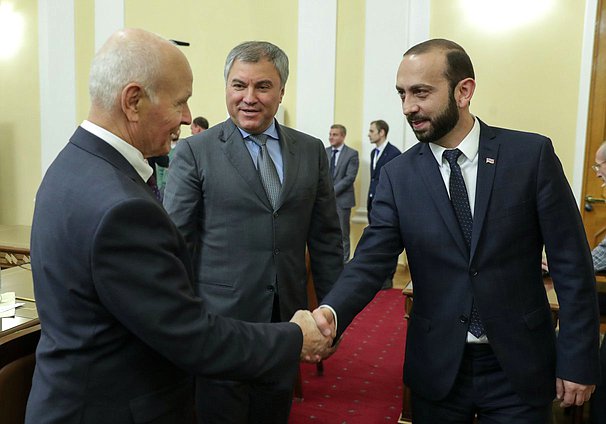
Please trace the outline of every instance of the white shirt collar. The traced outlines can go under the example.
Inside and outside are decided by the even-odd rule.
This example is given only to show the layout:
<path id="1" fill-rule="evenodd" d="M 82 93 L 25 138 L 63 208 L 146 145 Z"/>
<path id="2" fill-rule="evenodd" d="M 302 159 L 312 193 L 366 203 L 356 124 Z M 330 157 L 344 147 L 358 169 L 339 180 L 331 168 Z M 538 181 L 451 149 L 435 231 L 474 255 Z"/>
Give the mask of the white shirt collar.
<path id="1" fill-rule="evenodd" d="M 85 119 L 80 126 L 92 134 L 100 138 L 114 148 L 129 162 L 144 181 L 147 181 L 153 173 L 152 169 L 144 158 L 142 154 L 139 150 L 114 134 L 99 126 Z"/>
<path id="2" fill-rule="evenodd" d="M 460 150 L 467 160 L 472 161 L 478 153 L 479 149 L 480 126 L 478 119 L 474 117 L 474 125 L 467 135 L 456 148 Z M 441 167 L 443 163 L 443 152 L 448 149 L 435 143 L 429 143 L 429 146 L 436 160 Z"/>

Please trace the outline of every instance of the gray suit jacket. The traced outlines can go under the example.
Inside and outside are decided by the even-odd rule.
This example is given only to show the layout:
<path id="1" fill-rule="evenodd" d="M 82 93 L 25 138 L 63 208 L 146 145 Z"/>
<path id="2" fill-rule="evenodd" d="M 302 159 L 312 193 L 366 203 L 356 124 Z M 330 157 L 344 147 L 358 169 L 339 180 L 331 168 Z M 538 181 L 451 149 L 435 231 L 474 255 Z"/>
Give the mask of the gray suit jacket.
<path id="1" fill-rule="evenodd" d="M 328 292 L 342 269 L 342 242 L 334 194 L 322 141 L 278 124 L 284 170 L 284 183 L 276 211 L 272 209 L 248 150 L 238 129 L 230 119 L 178 144 L 170 169 L 164 201 L 167 211 L 184 236 L 194 259 L 197 291 L 213 313 L 254 322 L 270 322 L 272 313 L 274 294 L 278 290 L 282 319 L 288 320 L 297 309 L 307 307 L 305 250 L 309 249 L 316 291 L 320 299 Z"/>
<path id="2" fill-rule="evenodd" d="M 333 179 L 334 189 L 336 197 L 337 207 L 344 209 L 352 208 L 355 205 L 354 182 L 358 172 L 359 164 L 358 152 L 344 144 L 342 149 L 338 156 L 335 173 Z M 332 147 L 328 147 L 326 150 L 329 162 L 332 155 Z"/>

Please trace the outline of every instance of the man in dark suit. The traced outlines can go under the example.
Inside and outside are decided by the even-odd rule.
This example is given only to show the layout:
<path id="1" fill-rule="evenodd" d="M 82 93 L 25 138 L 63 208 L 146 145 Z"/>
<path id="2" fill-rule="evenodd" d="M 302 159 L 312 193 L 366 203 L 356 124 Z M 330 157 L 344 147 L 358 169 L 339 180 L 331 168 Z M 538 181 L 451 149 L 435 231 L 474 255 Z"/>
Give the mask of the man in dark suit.
<path id="1" fill-rule="evenodd" d="M 374 198 L 380 174 L 380 171 L 383 166 L 401 153 L 399 149 L 387 141 L 387 137 L 389 130 L 388 124 L 382 120 L 371 121 L 368 135 L 370 142 L 376 147 L 372 150 L 370 160 L 370 182 L 367 203 L 367 212 L 369 224 L 371 223 L 371 212 Z"/>
<path id="2" fill-rule="evenodd" d="M 337 333 L 341 334 L 357 313 L 372 299 L 405 247 L 416 296 L 408 327 L 403 380 L 411 388 L 414 423 L 471 423 L 475 413 L 483 423 L 548 423 L 555 393 L 564 407 L 588 401 L 598 377 L 598 313 L 591 257 L 578 209 L 550 140 L 540 135 L 487 126 L 468 111 L 475 88 L 473 67 L 467 53 L 456 43 L 440 39 L 423 42 L 406 52 L 398 70 L 396 85 L 406 118 L 420 142 L 383 167 L 374 202 L 371 224 L 365 231 L 354 255 L 320 309 L 313 312 L 323 331 L 334 327 L 332 308 L 336 315 Z M 540 268 L 542 248 L 545 246 L 560 307 L 559 335 L 556 339 Z"/>
<path id="3" fill-rule="evenodd" d="M 246 323 L 209 314 L 203 302 L 194 294 L 192 269 L 185 242 L 146 182 L 153 172 L 143 158 L 166 154 L 181 125 L 191 121 L 187 100 L 191 96 L 192 72 L 184 55 L 170 42 L 145 31 L 128 29 L 116 32 L 95 56 L 90 73 L 91 111 L 49 168 L 37 193 L 31 238 L 32 268 L 37 308 L 42 329 L 36 356 L 36 367 L 26 413 L 27 424 L 153 423 L 158 424 L 191 423 L 193 418 L 193 374 L 258 382 L 264 385 L 291 385 L 297 374 L 299 355 L 311 354 L 311 339 L 322 340 L 310 314 L 294 316 L 304 331 L 292 323 L 270 324 Z"/>
<path id="4" fill-rule="evenodd" d="M 359 161 L 358 152 L 345 144 L 345 139 L 347 131 L 345 126 L 339 124 L 335 124 L 330 127 L 329 138 L 330 147 L 326 148 L 326 152 L 329 160 L 329 169 L 332 177 L 340 225 L 342 233 L 344 262 L 348 262 L 350 255 L 350 226 L 351 208 L 355 206 L 354 182 L 356 178 L 359 166 Z"/>
<path id="5" fill-rule="evenodd" d="M 194 260 L 198 293 L 212 313 L 254 322 L 284 321 L 294 310 L 307 306 L 305 251 L 309 251 L 316 294 L 320 300 L 330 289 L 341 271 L 343 261 L 340 229 L 325 150 L 320 140 L 280 124 L 275 119 L 288 75 L 288 57 L 278 46 L 265 42 L 245 42 L 235 47 L 227 56 L 225 70 L 227 108 L 230 116 L 228 120 L 179 143 L 173 160 L 165 195 L 165 206 L 170 216 L 185 237 Z M 201 378 L 197 382 L 198 413 L 204 422 L 225 424 L 250 422 L 285 423 L 288 418 L 292 396 L 292 390 L 278 392 L 236 381 L 217 381 Z"/>

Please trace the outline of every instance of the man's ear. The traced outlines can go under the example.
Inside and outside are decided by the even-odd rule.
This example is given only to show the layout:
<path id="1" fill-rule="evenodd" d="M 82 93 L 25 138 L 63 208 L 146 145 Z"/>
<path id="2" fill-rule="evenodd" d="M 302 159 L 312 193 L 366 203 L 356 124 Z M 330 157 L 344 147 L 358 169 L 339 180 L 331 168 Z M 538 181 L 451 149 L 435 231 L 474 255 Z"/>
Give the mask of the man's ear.
<path id="1" fill-rule="evenodd" d="M 476 83 L 474 79 L 470 78 L 465 78 L 459 82 L 455 88 L 455 92 L 454 94 L 457 105 L 460 108 L 464 108 L 469 107 L 472 98 L 475 90 Z"/>
<path id="2" fill-rule="evenodd" d="M 142 99 L 146 96 L 143 87 L 136 83 L 130 83 L 123 88 L 120 99 L 121 103 L 121 107 L 123 112 L 129 121 L 134 122 L 138 122 Z"/>

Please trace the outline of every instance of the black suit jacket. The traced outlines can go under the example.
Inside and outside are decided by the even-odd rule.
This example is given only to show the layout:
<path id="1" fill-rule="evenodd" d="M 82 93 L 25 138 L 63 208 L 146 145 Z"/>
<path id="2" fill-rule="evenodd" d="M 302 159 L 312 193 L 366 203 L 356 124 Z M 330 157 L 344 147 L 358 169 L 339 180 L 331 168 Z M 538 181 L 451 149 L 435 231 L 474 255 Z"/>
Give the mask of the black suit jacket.
<path id="1" fill-rule="evenodd" d="M 180 142 L 175 151 L 165 192 L 164 204 L 171 218 L 185 237 L 194 259 L 198 292 L 213 313 L 254 322 L 269 322 L 273 316 L 274 292 L 278 291 L 282 320 L 289 320 L 297 309 L 307 308 L 305 250 L 309 251 L 316 293 L 320 300 L 329 291 L 342 269 L 342 239 L 325 149 L 320 140 L 290 128 L 276 124 L 279 133 L 284 171 L 284 181 L 276 209 L 272 208 L 241 133 L 232 121 L 228 120 Z"/>
<path id="2" fill-rule="evenodd" d="M 192 284 L 193 277 L 185 242 L 149 188 L 128 162 L 114 148 L 80 127 L 48 170 L 37 194 L 31 241 L 32 267 L 36 300 L 42 331 L 36 355 L 37 362 L 27 410 L 26 423 L 187 423 L 192 409 L 193 389 L 190 374 L 273 383 L 293 384 L 296 373 L 302 338 L 300 328 L 290 323 L 270 325 L 245 323 L 208 314 L 202 301 L 194 295 Z"/>
<path id="3" fill-rule="evenodd" d="M 324 302 L 337 310 L 339 334 L 381 287 L 383 281 L 395 266 L 399 254 L 405 247 L 415 292 L 415 300 L 408 327 L 403 381 L 422 397 L 435 400 L 445 397 L 453 386 L 466 343 L 469 314 L 474 300 L 484 324 L 489 341 L 504 371 L 521 397 L 530 404 L 545 404 L 555 397 L 555 377 L 586 384 L 595 384 L 598 374 L 598 314 L 591 257 L 578 209 L 550 140 L 539 135 L 489 127 L 481 123 L 476 199 L 470 253 L 467 248 L 436 161 L 428 145 L 419 143 L 383 167 L 372 211 L 372 223 L 365 231 L 353 258 Z M 560 306 L 560 330 L 556 339 L 541 273 L 541 256 L 544 245 Z"/>
<path id="4" fill-rule="evenodd" d="M 374 198 L 376 190 L 379 180 L 380 172 L 382 167 L 390 161 L 396 157 L 401 154 L 400 150 L 389 142 L 387 142 L 383 151 L 373 171 L 372 164 L 372 160 L 374 149 L 371 153 L 370 162 L 370 182 L 367 201 L 367 208 L 370 220 L 370 212 L 372 208 L 373 196 Z"/>

